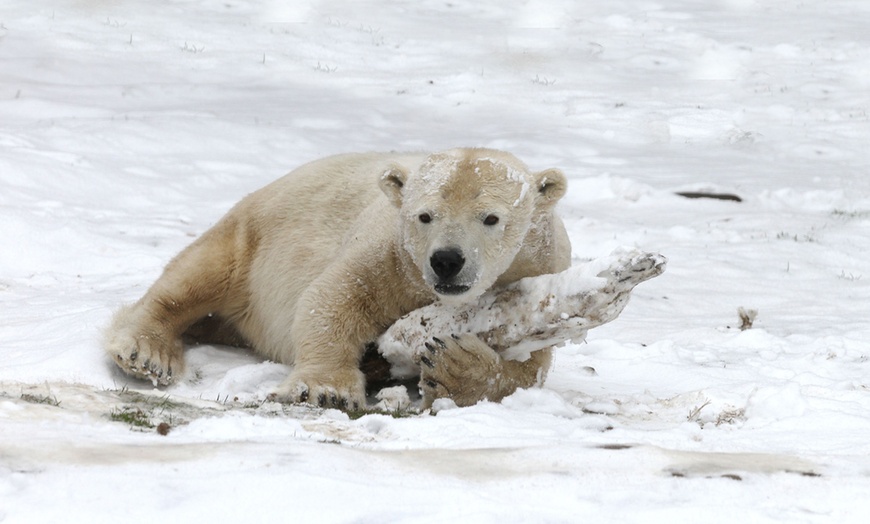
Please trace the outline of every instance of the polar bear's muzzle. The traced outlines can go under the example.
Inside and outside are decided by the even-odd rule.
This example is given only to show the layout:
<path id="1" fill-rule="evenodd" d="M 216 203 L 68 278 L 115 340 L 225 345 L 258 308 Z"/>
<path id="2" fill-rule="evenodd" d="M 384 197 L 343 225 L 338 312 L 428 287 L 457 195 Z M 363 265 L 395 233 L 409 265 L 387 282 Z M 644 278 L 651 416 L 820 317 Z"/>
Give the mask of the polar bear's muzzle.
<path id="1" fill-rule="evenodd" d="M 455 248 L 436 250 L 431 256 L 429 262 L 431 268 L 438 279 L 434 286 L 436 292 L 443 295 L 458 295 L 467 292 L 471 286 L 464 284 L 458 283 L 454 280 L 461 272 L 465 264 L 465 259 L 461 251 Z"/>

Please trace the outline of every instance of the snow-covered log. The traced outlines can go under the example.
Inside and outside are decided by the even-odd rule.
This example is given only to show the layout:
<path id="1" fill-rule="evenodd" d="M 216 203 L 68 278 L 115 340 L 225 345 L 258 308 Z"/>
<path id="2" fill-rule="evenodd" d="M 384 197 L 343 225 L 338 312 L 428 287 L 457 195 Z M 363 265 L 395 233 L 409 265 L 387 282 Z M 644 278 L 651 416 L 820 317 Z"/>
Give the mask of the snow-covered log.
<path id="1" fill-rule="evenodd" d="M 525 361 L 532 351 L 571 340 L 578 343 L 584 339 L 588 330 L 611 321 L 619 315 L 627 303 L 631 291 L 636 285 L 663 273 L 667 260 L 663 255 L 634 251 L 616 251 L 612 255 L 572 267 L 560 273 L 523 279 L 506 287 L 488 292 L 472 303 L 457 307 L 449 306 L 439 302 L 416 310 L 396 321 L 377 341 L 378 349 L 390 364 L 393 378 L 408 378 L 419 374 L 419 368 L 414 362 L 414 355 L 430 338 L 473 333 L 507 359 Z"/>

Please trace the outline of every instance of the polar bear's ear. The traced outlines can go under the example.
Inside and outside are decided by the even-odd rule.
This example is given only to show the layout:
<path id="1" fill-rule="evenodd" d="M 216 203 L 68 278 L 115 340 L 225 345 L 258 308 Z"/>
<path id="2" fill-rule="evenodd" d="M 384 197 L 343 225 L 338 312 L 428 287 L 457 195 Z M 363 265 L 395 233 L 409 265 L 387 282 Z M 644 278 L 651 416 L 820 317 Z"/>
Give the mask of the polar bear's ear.
<path id="1" fill-rule="evenodd" d="M 567 190 L 567 180 L 565 176 L 559 169 L 552 168 L 543 171 L 534 175 L 535 182 L 535 186 L 538 192 L 536 202 L 538 206 L 544 208 L 553 206 L 560 199 L 564 196 Z"/>
<path id="2" fill-rule="evenodd" d="M 395 207 L 401 207 L 402 203 L 403 191 L 408 175 L 407 171 L 403 168 L 396 165 L 392 165 L 382 174 L 379 181 L 379 185 L 381 189 Z"/>

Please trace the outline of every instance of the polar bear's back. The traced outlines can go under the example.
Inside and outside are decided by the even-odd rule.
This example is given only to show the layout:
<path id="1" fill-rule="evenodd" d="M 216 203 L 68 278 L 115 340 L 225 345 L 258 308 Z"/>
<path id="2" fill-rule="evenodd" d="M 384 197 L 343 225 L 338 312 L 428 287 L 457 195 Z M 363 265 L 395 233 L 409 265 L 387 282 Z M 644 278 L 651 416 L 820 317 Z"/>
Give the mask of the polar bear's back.
<path id="1" fill-rule="evenodd" d="M 287 220 L 312 220 L 320 223 L 317 228 L 319 238 L 327 235 L 333 228 L 337 234 L 346 229 L 366 207 L 381 199 L 387 202 L 378 186 L 379 177 L 393 164 L 398 164 L 410 169 L 416 168 L 426 155 L 383 153 L 353 153 L 332 156 L 305 164 L 281 178 L 250 195 L 239 205 L 252 208 L 249 212 L 254 216 L 261 216 L 267 224 L 275 224 Z"/>

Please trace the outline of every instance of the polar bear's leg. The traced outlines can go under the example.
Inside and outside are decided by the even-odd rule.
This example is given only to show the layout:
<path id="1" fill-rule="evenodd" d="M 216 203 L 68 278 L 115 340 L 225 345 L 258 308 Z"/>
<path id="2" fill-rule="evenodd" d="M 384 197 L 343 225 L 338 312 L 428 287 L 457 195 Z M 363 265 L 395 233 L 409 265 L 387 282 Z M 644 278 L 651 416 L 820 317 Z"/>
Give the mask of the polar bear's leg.
<path id="1" fill-rule="evenodd" d="M 285 381 L 272 393 L 271 397 L 282 402 L 296 403 L 300 402 L 327 407 L 357 410 L 366 406 L 365 393 L 365 376 L 359 367 L 365 343 L 355 326 L 368 327 L 362 319 L 357 318 L 358 312 L 349 309 L 338 315 L 312 309 L 298 316 L 293 325 L 295 344 L 295 359 L 291 373 Z M 366 338 L 372 339 L 373 335 Z"/>
<path id="2" fill-rule="evenodd" d="M 181 375 L 184 367 L 181 335 L 195 322 L 212 313 L 220 313 L 233 303 L 238 302 L 243 294 L 239 292 L 240 276 L 236 274 L 237 268 L 246 266 L 237 260 L 246 254 L 238 249 L 239 241 L 234 227 L 221 223 L 187 248 L 168 264 L 161 276 L 138 302 L 121 308 L 115 315 L 104 335 L 104 349 L 122 370 L 134 376 L 150 380 L 156 385 L 167 385 Z"/>
<path id="3" fill-rule="evenodd" d="M 121 307 L 115 314 L 109 327 L 104 334 L 103 345 L 105 350 L 118 366 L 125 372 L 136 377 L 150 380 L 156 385 L 166 385 L 173 381 L 183 370 L 183 350 L 180 338 L 173 336 L 172 331 L 155 319 L 144 299 L 134 304 Z"/>
<path id="4" fill-rule="evenodd" d="M 388 279 L 378 271 L 364 271 L 353 266 L 361 260 L 378 267 L 395 267 L 391 264 L 382 264 L 374 257 L 351 254 L 348 261 L 339 259 L 311 283 L 299 299 L 291 328 L 294 355 L 292 360 L 293 368 L 287 379 L 273 392 L 272 397 L 283 402 L 295 403 L 300 402 L 343 409 L 358 409 L 366 407 L 365 377 L 360 367 L 366 344 L 375 339 L 384 325 L 388 324 L 403 312 L 398 310 L 391 312 L 391 308 L 397 308 L 396 299 L 390 299 L 392 287 L 382 285 Z"/>
<path id="5" fill-rule="evenodd" d="M 467 334 L 457 337 L 434 338 L 425 344 L 426 349 L 417 355 L 421 370 L 420 386 L 423 393 L 423 410 L 430 407 L 436 398 L 450 398 L 459 406 L 470 406 L 484 399 L 497 402 L 521 388 L 528 388 L 542 383 L 551 364 L 552 348 L 546 348 L 533 352 L 527 361 L 506 360 L 474 335 Z"/>
<path id="6" fill-rule="evenodd" d="M 291 372 L 287 379 L 272 393 L 271 398 L 282 402 L 297 403 L 301 402 L 326 407 L 357 410 L 366 406 L 365 387 L 365 376 L 359 367 L 364 343 L 351 338 L 341 336 L 340 327 L 334 325 L 318 333 L 298 333 L 301 337 L 296 349 L 296 358 Z"/>

